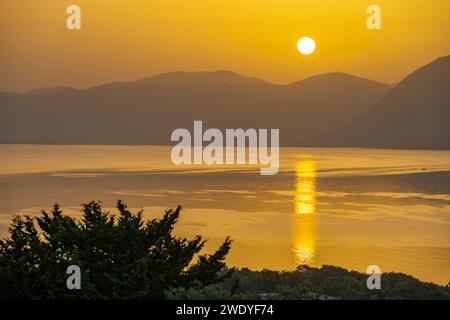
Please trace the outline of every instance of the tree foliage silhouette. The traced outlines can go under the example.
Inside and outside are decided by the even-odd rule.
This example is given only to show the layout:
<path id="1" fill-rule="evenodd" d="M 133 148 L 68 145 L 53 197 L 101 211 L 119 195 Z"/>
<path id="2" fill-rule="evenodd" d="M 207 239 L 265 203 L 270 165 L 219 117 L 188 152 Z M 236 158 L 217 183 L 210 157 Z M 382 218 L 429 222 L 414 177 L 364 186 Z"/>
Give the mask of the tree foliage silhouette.
<path id="1" fill-rule="evenodd" d="M 233 273 L 233 269 L 227 269 L 224 260 L 231 247 L 231 239 L 227 238 L 216 252 L 210 255 L 198 255 L 205 243 L 201 236 L 197 236 L 190 240 L 173 236 L 172 231 L 180 215 L 181 207 L 167 210 L 161 219 L 144 220 L 142 210 L 133 215 L 124 202 L 119 200 L 117 206 L 119 213 L 117 217 L 103 210 L 100 202 L 94 201 L 83 205 L 83 216 L 81 222 L 63 214 L 59 205 L 55 204 L 51 214 L 43 211 L 41 216 L 33 219 L 28 216 L 13 218 L 9 231 L 10 237 L 0 241 L 0 298 L 49 299 L 151 299 L 164 298 L 164 292 L 170 288 L 187 288 L 208 285 L 220 282 Z M 67 277 L 66 270 L 69 265 L 78 265 L 81 269 L 82 290 L 68 290 L 66 284 Z"/>

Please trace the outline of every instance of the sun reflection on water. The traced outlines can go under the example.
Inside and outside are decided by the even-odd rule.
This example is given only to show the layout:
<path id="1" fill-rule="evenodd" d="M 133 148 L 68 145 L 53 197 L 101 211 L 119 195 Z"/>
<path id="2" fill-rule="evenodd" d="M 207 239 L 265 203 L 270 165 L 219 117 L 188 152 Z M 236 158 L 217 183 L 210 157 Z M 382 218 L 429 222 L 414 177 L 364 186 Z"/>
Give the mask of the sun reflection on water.
<path id="1" fill-rule="evenodd" d="M 312 264 L 314 261 L 316 250 L 316 224 L 315 220 L 316 204 L 316 165 L 315 161 L 309 160 L 303 160 L 296 163 L 295 168 L 296 179 L 295 183 L 294 202 L 295 213 L 294 214 L 294 225 L 293 248 L 295 255 L 296 264 Z"/>

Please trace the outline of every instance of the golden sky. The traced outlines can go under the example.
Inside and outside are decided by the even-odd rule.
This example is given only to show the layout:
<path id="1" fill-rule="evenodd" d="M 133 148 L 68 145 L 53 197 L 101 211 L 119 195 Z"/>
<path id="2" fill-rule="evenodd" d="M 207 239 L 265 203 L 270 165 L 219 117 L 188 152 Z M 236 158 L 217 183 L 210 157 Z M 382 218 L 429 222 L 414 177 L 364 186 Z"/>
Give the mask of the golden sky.
<path id="1" fill-rule="evenodd" d="M 168 71 L 229 70 L 277 83 L 287 83 L 325 72 L 340 71 L 388 83 L 395 83 L 415 69 L 439 57 L 450 54 L 450 0 L 444 0 L 202 0 L 1 0 L 0 5 L 0 91 L 25 91 L 36 87 L 63 86 L 86 87 L 113 81 L 129 81 Z M 382 30 L 371 31 L 366 28 L 366 9 L 371 4 L 380 5 L 382 12 Z M 66 9 L 72 3 L 81 7 L 81 30 L 67 30 L 66 25 Z M 317 51 L 309 56 L 301 56 L 296 49 L 296 42 L 302 36 L 314 37 L 317 45 Z"/>

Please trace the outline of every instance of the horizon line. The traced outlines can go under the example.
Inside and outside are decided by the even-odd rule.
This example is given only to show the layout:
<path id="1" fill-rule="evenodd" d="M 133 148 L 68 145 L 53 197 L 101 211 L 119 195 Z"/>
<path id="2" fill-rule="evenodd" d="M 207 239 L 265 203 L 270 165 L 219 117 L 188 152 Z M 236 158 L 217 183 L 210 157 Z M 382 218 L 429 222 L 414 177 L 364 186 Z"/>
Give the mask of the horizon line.
<path id="1" fill-rule="evenodd" d="M 449 57 L 450 55 L 445 55 L 437 58 L 416 68 L 411 72 L 405 76 L 400 81 L 392 83 L 388 83 L 345 72 L 340 71 L 339 67 L 336 71 L 325 72 L 313 75 L 291 82 L 283 83 L 278 83 L 269 81 L 256 77 L 247 75 L 231 70 L 224 69 L 206 70 L 187 71 L 185 70 L 174 70 L 165 72 L 161 72 L 134 80 L 128 81 L 114 80 L 109 82 L 105 82 L 90 86 L 84 87 L 80 87 L 59 85 L 44 87 L 38 87 L 23 91 L 15 91 L 5 90 L 7 91 L 0 90 L 0 93 L 21 94 L 30 94 L 34 91 L 56 89 L 71 89 L 81 91 L 88 90 L 99 87 L 114 84 L 130 84 L 135 83 L 160 76 L 169 74 L 180 73 L 190 74 L 201 73 L 208 73 L 210 74 L 224 72 L 234 74 L 246 78 L 264 82 L 269 85 L 280 86 L 288 86 L 303 81 L 317 77 L 334 74 L 339 74 L 374 82 L 379 84 L 393 87 L 405 79 L 411 74 L 421 68 L 442 58 Z"/>
<path id="2" fill-rule="evenodd" d="M 199 73 L 207 73 L 211 74 L 223 72 L 234 74 L 244 78 L 260 81 L 268 85 L 279 86 L 287 86 L 310 79 L 317 77 L 335 74 L 339 74 L 377 83 L 379 84 L 393 87 L 400 82 L 391 83 L 387 83 L 357 75 L 340 71 L 333 71 L 312 75 L 292 82 L 280 83 L 273 82 L 256 77 L 250 76 L 230 70 L 222 69 L 218 69 L 214 70 L 199 70 L 195 71 L 177 70 L 158 73 L 134 80 L 126 81 L 117 80 L 108 82 L 105 82 L 86 87 L 82 87 L 59 85 L 44 87 L 38 87 L 31 89 L 22 91 L 0 90 L 0 93 L 18 94 L 23 95 L 30 94 L 37 90 L 66 89 L 70 89 L 80 91 L 88 90 L 99 87 L 115 84 L 128 84 L 137 83 L 149 79 L 164 75 L 178 73 L 192 74 Z"/>

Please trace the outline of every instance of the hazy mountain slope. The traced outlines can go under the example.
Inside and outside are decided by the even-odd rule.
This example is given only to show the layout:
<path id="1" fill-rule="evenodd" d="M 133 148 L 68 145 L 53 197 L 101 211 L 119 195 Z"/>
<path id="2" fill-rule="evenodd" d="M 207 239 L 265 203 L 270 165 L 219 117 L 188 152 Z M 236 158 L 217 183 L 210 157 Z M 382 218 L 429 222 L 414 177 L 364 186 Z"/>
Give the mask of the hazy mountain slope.
<path id="1" fill-rule="evenodd" d="M 297 102 L 293 104 L 287 102 L 287 107 L 285 111 L 286 115 L 285 119 L 286 123 L 293 123 L 289 126 L 286 126 L 284 134 L 298 135 L 293 144 L 298 146 L 305 145 L 314 145 L 315 141 L 323 138 L 321 134 L 340 127 L 349 123 L 367 111 L 371 105 L 375 103 L 390 90 L 389 86 L 374 81 L 361 78 L 342 73 L 328 73 L 299 81 L 289 86 L 290 92 L 290 100 Z M 303 107 L 293 118 L 289 116 L 289 109 L 296 110 L 296 105 Z"/>
<path id="2" fill-rule="evenodd" d="M 309 143 L 312 136 L 344 126 L 367 110 L 389 90 L 390 86 L 340 73 L 327 74 L 311 78 L 288 85 L 276 85 L 230 72 L 219 71 L 192 73 L 178 72 L 160 75 L 131 83 L 112 83 L 84 90 L 65 88 L 50 90 L 36 90 L 23 95 L 15 94 L 0 95 L 0 143 L 116 144 L 171 144 L 170 135 L 173 130 L 180 127 L 191 128 L 193 120 L 204 120 L 204 127 L 231 128 L 280 128 L 282 145 L 300 145 Z"/>
<path id="3" fill-rule="evenodd" d="M 383 147 L 402 148 L 439 148 L 446 149 L 450 148 L 450 56 L 440 58 L 429 64 L 415 71 L 396 86 L 371 109 L 355 120 L 340 132 L 333 135 L 339 139 L 330 140 L 332 145 Z"/>
<path id="4" fill-rule="evenodd" d="M 176 71 L 174 72 L 165 73 L 150 77 L 145 78 L 136 82 L 137 83 L 147 85 L 157 85 L 188 86 L 204 84 L 240 85 L 263 84 L 268 84 L 267 82 L 256 78 L 248 77 L 229 71 L 201 72 L 190 72 Z"/>

